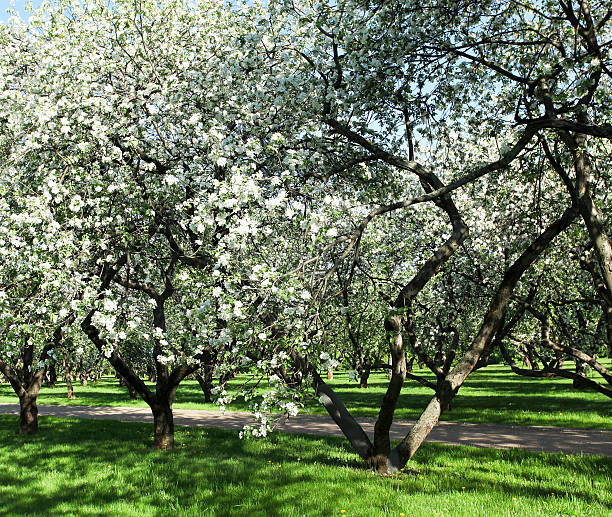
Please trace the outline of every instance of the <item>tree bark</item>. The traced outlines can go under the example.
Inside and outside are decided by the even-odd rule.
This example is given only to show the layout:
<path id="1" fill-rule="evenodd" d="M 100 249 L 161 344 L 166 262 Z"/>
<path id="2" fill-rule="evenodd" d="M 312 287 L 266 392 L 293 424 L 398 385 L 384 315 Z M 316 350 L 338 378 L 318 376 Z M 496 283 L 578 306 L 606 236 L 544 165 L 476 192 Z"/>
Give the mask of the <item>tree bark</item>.
<path id="1" fill-rule="evenodd" d="M 132 384 L 126 381 L 126 387 L 127 387 L 130 399 L 131 400 L 136 400 L 138 399 L 138 395 L 137 392 Z"/>
<path id="2" fill-rule="evenodd" d="M 603 310 L 605 310 L 605 324 L 607 344 L 608 357 L 612 357 L 612 307 L 607 307 Z"/>
<path id="3" fill-rule="evenodd" d="M 127 389 L 129 394 L 130 400 L 136 400 L 138 399 L 138 395 L 136 390 L 132 384 L 124 377 L 120 374 L 118 373 L 119 380 L 120 386 L 128 388 Z"/>
<path id="4" fill-rule="evenodd" d="M 325 383 L 316 371 L 312 371 L 313 379 L 313 386 L 321 404 L 325 407 L 329 414 L 352 445 L 362 459 L 369 461 L 371 457 L 372 444 L 369 438 L 361 426 L 352 416 L 330 386 Z"/>
<path id="5" fill-rule="evenodd" d="M 154 439 L 153 448 L 168 450 L 174 448 L 174 429 L 173 414 L 171 404 L 167 401 L 162 401 L 153 404 L 151 407 L 154 419 Z"/>
<path id="6" fill-rule="evenodd" d="M 372 466 L 376 471 L 386 474 L 395 472 L 402 460 L 398 455 L 398 451 L 391 451 L 389 433 L 398 399 L 406 376 L 406 357 L 403 343 L 402 330 L 405 324 L 408 337 L 414 336 L 414 316 L 411 310 L 411 305 L 413 301 L 427 284 L 451 258 L 468 235 L 469 231 L 451 197 L 447 194 L 433 202 L 446 213 L 452 226 L 452 233 L 433 255 L 429 257 L 414 276 L 401 290 L 394 302 L 394 306 L 399 313 L 389 316 L 385 321 L 385 330 L 390 339 L 391 376 L 387 390 L 382 402 L 374 432 L 373 454 L 371 460 Z M 443 186 L 442 182 L 432 173 L 423 172 L 420 179 L 424 190 L 430 192 Z M 435 373 L 442 377 L 442 371 L 434 366 Z M 413 338 L 412 348 L 416 348 L 416 342 Z"/>
<path id="7" fill-rule="evenodd" d="M 30 391 L 25 391 L 19 396 L 20 406 L 20 434 L 32 435 L 38 433 L 38 419 L 37 398 L 37 394 L 33 393 Z"/>
<path id="8" fill-rule="evenodd" d="M 63 356 L 63 364 L 65 379 L 67 390 L 67 399 L 74 399 L 76 398 L 73 387 L 72 382 L 71 368 L 70 368 L 68 359 L 66 354 L 64 351 Z"/>
<path id="9" fill-rule="evenodd" d="M 209 369 L 205 369 L 204 378 L 200 374 L 196 374 L 196 378 L 204 394 L 204 398 L 205 402 L 210 403 L 212 402 L 212 396 L 213 380 L 212 369 L 209 373 Z"/>
<path id="10" fill-rule="evenodd" d="M 438 422 L 442 412 L 446 410 L 455 395 L 475 366 L 480 356 L 503 323 L 505 312 L 510 301 L 513 290 L 524 273 L 550 244 L 554 238 L 570 226 L 577 214 L 575 208 L 571 207 L 565 210 L 562 216 L 548 227 L 521 255 L 505 273 L 479 331 L 474 338 L 470 347 L 453 368 L 438 385 L 437 392 L 409 433 L 398 446 L 390 458 L 394 460 L 397 456 L 397 465 L 402 466 L 413 456 L 429 433 Z"/>
<path id="11" fill-rule="evenodd" d="M 18 395 L 20 403 L 20 434 L 36 434 L 38 431 L 38 413 L 36 401 L 44 376 L 44 370 L 40 370 L 34 373 L 31 371 L 32 357 L 32 351 L 30 345 L 25 345 L 22 357 L 24 361 L 21 368 L 21 372 L 17 373 L 7 364 L 0 359 L 0 371 L 8 380 L 16 394 Z M 41 357 L 47 357 L 48 347 L 42 351 Z"/>
<path id="12" fill-rule="evenodd" d="M 29 336 L 25 336 L 21 356 L 21 368 L 17 371 L 13 370 L 9 365 L 0 359 L 0 372 L 7 378 L 20 401 L 20 434 L 36 434 L 38 430 L 38 421 L 37 398 L 45 376 L 46 370 L 33 371 L 34 346 L 29 340 Z M 51 349 L 57 349 L 61 344 L 63 337 L 63 331 L 61 325 L 54 330 L 52 341 L 43 347 L 39 359 L 43 361 L 51 359 L 49 353 Z"/>
<path id="13" fill-rule="evenodd" d="M 56 369 L 55 364 L 53 361 L 52 363 L 48 365 L 45 377 L 46 383 L 45 383 L 47 387 L 52 388 L 56 387 L 57 377 L 57 373 Z"/>
<path id="14" fill-rule="evenodd" d="M 391 379 L 383 399 L 374 430 L 374 442 L 371 462 L 373 469 L 381 473 L 387 473 L 389 468 L 388 461 L 390 450 L 390 440 L 389 433 L 398 399 L 406 376 L 406 360 L 402 335 L 403 318 L 399 315 L 394 315 L 387 318 L 385 322 L 385 329 L 389 338 L 392 361 Z"/>
<path id="15" fill-rule="evenodd" d="M 147 375 L 149 379 L 150 382 L 156 382 L 156 378 L 154 366 L 149 363 L 147 365 Z"/>
<path id="16" fill-rule="evenodd" d="M 549 160 L 566 185 L 568 191 L 576 203 L 580 215 L 584 222 L 597 258 L 603 283 L 602 295 L 605 297 L 608 307 L 612 307 L 612 246 L 596 204 L 591 195 L 592 173 L 590 159 L 587 147 L 588 141 L 586 134 L 578 134 L 574 136 L 566 135 L 565 140 L 573 158 L 573 165 L 576 178 L 575 183 L 575 189 L 573 189 L 560 163 L 554 159 L 549 151 L 545 148 Z M 579 121 L 584 124 L 589 122 L 587 113 L 578 113 Z"/>
<path id="17" fill-rule="evenodd" d="M 407 373 L 411 373 L 413 370 L 413 365 L 415 360 L 415 356 L 414 356 L 407 362 L 406 369 Z"/>
<path id="18" fill-rule="evenodd" d="M 371 360 L 367 357 L 362 366 L 360 374 L 360 388 L 364 389 L 368 389 L 368 382 L 371 371 Z"/>
<path id="19" fill-rule="evenodd" d="M 135 390 L 151 408 L 154 418 L 154 448 L 165 449 L 172 449 L 174 445 L 174 427 L 172 411 L 172 403 L 178 386 L 184 378 L 196 371 L 197 366 L 177 366 L 170 372 L 167 364 L 157 361 L 155 365 L 156 384 L 155 393 L 152 393 L 147 385 L 123 359 L 116 348 L 112 347 L 110 356 L 105 356 L 117 373 L 121 375 Z M 92 309 L 81 323 L 81 328 L 101 353 L 109 348 L 108 344 L 92 321 L 96 309 Z M 155 327 L 165 329 L 165 324 L 163 304 L 165 298 L 157 296 L 157 306 L 153 310 L 153 323 Z M 110 283 L 117 270 L 108 269 L 103 276 L 101 293 Z M 156 338 L 154 346 L 153 356 L 156 357 L 163 352 L 158 340 Z M 211 362 L 211 353 L 207 350 L 200 359 Z M 125 263 L 123 259 L 117 262 L 119 266 Z"/>
<path id="20" fill-rule="evenodd" d="M 590 170 L 587 165 L 588 163 L 584 157 L 585 153 L 580 153 L 576 165 L 576 172 L 583 171 L 577 179 L 579 185 L 578 196 L 578 207 L 583 220 L 587 228 L 589 235 L 594 246 L 600 267 L 601 274 L 605 284 L 607 299 L 612 301 L 612 246 L 609 238 L 604 228 L 599 212 L 595 203 L 591 196 L 589 185 Z M 582 183 L 578 180 L 585 177 Z"/>

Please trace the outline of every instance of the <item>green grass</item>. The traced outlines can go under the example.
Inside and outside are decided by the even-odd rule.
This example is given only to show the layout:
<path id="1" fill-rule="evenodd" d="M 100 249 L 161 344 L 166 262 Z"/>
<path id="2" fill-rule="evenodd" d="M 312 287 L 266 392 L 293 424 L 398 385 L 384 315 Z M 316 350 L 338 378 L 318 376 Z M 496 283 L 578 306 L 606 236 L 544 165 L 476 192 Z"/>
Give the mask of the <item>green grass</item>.
<path id="1" fill-rule="evenodd" d="M 612 459 L 603 457 L 529 453 L 517 450 L 505 451 L 425 444 L 409 465 L 411 472 L 388 478 L 376 476 L 369 472 L 342 439 L 275 434 L 265 439 L 240 441 L 235 432 L 194 428 L 176 428 L 177 449 L 171 453 L 151 450 L 151 425 L 101 421 L 93 421 L 40 417 L 40 434 L 28 437 L 16 435 L 17 417 L 0 415 L 0 515 L 13 516 L 31 515 L 212 516 L 375 516 L 495 516 L 608 516 L 612 514 Z"/>
<path id="2" fill-rule="evenodd" d="M 501 423 L 521 425 L 545 425 L 590 428 L 612 429 L 612 400 L 596 392 L 575 390 L 568 379 L 532 379 L 515 375 L 506 366 L 490 366 L 471 375 L 454 400 L 451 411 L 444 414 L 442 420 Z M 39 396 L 39 404 L 66 404 L 147 407 L 142 400 L 130 401 L 125 388 L 119 387 L 116 380 L 107 378 L 86 387 L 75 384 L 76 399 L 71 401 L 66 398 L 65 384 L 60 383 L 53 389 L 43 387 Z M 375 374 L 371 376 L 369 389 L 361 389 L 353 383 L 349 383 L 346 371 L 336 374 L 331 384 L 354 415 L 375 417 L 387 385 L 387 377 L 383 374 Z M 407 381 L 399 401 L 396 418 L 416 419 L 431 397 L 432 391 L 412 381 Z M 216 409 L 215 404 L 204 404 L 202 391 L 196 381 L 185 381 L 179 386 L 174 407 L 188 409 Z M 16 402 L 16 398 L 9 384 L 0 384 L 0 402 Z M 313 397 L 307 404 L 305 412 L 322 414 L 326 412 Z M 248 404 L 238 399 L 229 409 L 248 410 Z M 231 389 L 244 381 L 240 377 L 230 383 Z"/>

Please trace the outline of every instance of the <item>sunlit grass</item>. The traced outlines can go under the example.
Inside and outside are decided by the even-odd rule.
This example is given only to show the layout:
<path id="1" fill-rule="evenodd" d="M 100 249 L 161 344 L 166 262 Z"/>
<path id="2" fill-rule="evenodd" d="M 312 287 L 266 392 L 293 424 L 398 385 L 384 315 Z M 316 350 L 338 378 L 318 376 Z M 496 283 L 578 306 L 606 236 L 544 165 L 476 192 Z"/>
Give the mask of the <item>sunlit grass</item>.
<path id="1" fill-rule="evenodd" d="M 521 425 L 544 425 L 612 429 L 612 400 L 598 393 L 573 388 L 570 379 L 534 379 L 517 376 L 504 366 L 491 366 L 471 374 L 453 402 L 451 411 L 444 414 L 442 420 L 501 423 Z M 53 389 L 43 387 L 39 397 L 39 404 L 67 404 L 147 407 L 142 400 L 130 401 L 126 389 L 118 386 L 117 379 L 106 378 L 86 387 L 75 384 L 76 399 L 70 401 L 66 397 L 65 385 L 61 382 Z M 349 383 L 347 372 L 337 372 L 331 383 L 354 415 L 375 417 L 387 385 L 387 377 L 383 374 L 372 374 L 369 389 L 361 389 L 354 383 Z M 412 381 L 407 381 L 399 401 L 396 418 L 416 419 L 432 395 L 432 391 Z M 182 382 L 178 390 L 174 407 L 188 409 L 217 409 L 216 405 L 203 403 L 203 393 L 195 380 Z M 9 384 L 0 384 L 0 402 L 16 402 L 16 398 Z M 323 414 L 325 411 L 313 396 L 304 408 L 306 412 Z M 248 410 L 249 405 L 239 398 L 229 409 Z M 241 384 L 246 377 L 240 376 L 229 383 L 230 390 Z"/>
<path id="2" fill-rule="evenodd" d="M 401 516 L 534 516 L 569 515 L 609 516 L 612 511 L 612 459 L 603 457 L 542 454 L 513 450 L 505 451 L 424 444 L 405 474 L 390 478 L 377 477 L 368 471 L 343 439 L 276 434 L 262 440 L 240 441 L 232 431 L 177 428 L 177 450 L 169 453 L 151 450 L 150 425 L 114 422 L 61 419 L 41 417 L 41 432 L 32 438 L 16 435 L 16 416 L 0 416 L 0 515 L 70 515 L 293 516 Z"/>

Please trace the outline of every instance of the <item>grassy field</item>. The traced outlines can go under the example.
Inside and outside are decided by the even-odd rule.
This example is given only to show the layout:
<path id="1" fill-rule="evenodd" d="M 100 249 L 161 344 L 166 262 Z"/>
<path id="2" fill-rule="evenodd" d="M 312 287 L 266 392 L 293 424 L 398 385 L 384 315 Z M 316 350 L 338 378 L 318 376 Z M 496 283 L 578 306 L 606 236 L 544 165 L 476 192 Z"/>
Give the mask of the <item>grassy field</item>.
<path id="1" fill-rule="evenodd" d="M 370 517 L 437 516 L 608 516 L 612 514 L 612 458 L 527 453 L 519 450 L 504 451 L 425 444 L 409 465 L 411 470 L 398 476 L 385 478 L 371 474 L 341 439 L 275 434 L 265 439 L 240 441 L 232 431 L 177 428 L 177 450 L 168 453 L 151 450 L 150 425 L 63 419 L 41 417 L 41 431 L 37 436 L 27 437 L 16 435 L 14 417 L 0 416 L 0 515 L 12 516 L 37 515 L 110 515 L 133 516 L 170 515 L 193 516 L 366 516 Z"/>
<path id="2" fill-rule="evenodd" d="M 444 414 L 442 420 L 501 423 L 524 425 L 546 425 L 591 428 L 612 429 L 612 400 L 595 392 L 575 390 L 568 379 L 532 379 L 515 375 L 506 366 L 491 366 L 476 372 L 470 376 L 456 398 L 451 411 Z M 86 387 L 75 384 L 76 399 L 68 401 L 64 384 L 60 383 L 53 389 L 43 387 L 39 396 L 39 404 L 66 404 L 147 407 L 142 400 L 130 401 L 125 388 L 119 387 L 115 379 L 107 378 Z M 387 377 L 382 374 L 371 375 L 369 389 L 361 389 L 349 381 L 346 372 L 339 372 L 331 383 L 354 415 L 375 417 L 387 384 Z M 395 417 L 410 419 L 417 418 L 431 397 L 432 391 L 412 381 L 406 381 Z M 174 407 L 188 409 L 216 409 L 215 404 L 204 404 L 202 391 L 196 381 L 185 381 L 178 389 Z M 0 384 L 0 402 L 16 402 L 16 398 L 9 384 Z M 324 413 L 325 411 L 314 397 L 308 401 L 304 410 L 310 413 Z M 238 399 L 229 409 L 248 410 L 248 404 Z M 239 385 L 244 379 L 240 377 L 230 383 L 230 387 Z"/>

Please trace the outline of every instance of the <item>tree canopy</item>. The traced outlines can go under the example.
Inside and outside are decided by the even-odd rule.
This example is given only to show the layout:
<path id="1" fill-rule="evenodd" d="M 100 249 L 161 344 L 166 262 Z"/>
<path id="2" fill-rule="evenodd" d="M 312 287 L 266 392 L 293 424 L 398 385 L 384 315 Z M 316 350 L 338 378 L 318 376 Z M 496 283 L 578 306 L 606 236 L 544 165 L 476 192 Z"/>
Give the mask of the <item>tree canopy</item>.
<path id="1" fill-rule="evenodd" d="M 155 446 L 173 447 L 172 400 L 181 380 L 202 370 L 228 375 L 245 368 L 273 385 L 256 408 L 263 424 L 250 432 L 265 435 L 274 407 L 295 415 L 303 392 L 312 387 L 361 457 L 381 472 L 394 472 L 410 459 L 472 371 L 501 356 L 518 374 L 569 376 L 580 384 L 583 372 L 563 370 L 563 360 L 592 365 L 603 380 L 584 382 L 609 397 L 612 377 L 596 358 L 612 348 L 612 248 L 609 235 L 611 29 L 608 3 L 546 0 L 529 2 L 404 1 L 400 2 L 225 2 L 64 0 L 44 3 L 26 22 L 16 17 L 0 27 L 0 257 L 0 368 L 22 400 L 22 432 L 35 431 L 35 400 L 43 375 L 67 341 L 82 356 L 102 355 L 151 407 L 155 418 Z M 372 442 L 318 373 L 344 361 L 366 383 L 370 368 L 388 368 L 390 379 Z M 395 449 L 390 448 L 389 427 L 406 377 L 431 387 L 433 397 L 409 435 Z M 408 371 L 415 359 L 435 373 L 435 384 Z M 220 406 L 231 402 L 221 384 L 216 390 Z M 142 381 L 145 372 L 156 379 L 154 392 Z"/>

